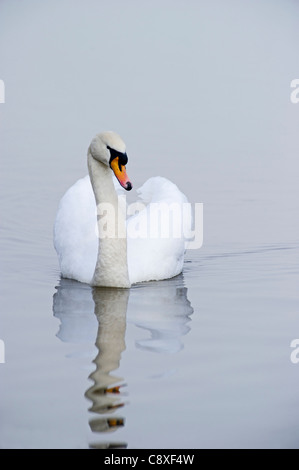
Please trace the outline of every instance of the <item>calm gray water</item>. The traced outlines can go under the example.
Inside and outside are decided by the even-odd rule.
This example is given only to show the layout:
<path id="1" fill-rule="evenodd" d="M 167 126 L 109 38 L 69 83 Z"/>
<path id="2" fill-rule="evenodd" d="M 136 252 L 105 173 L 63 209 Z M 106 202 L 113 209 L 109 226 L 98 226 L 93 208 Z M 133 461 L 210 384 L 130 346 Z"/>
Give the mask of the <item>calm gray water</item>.
<path id="1" fill-rule="evenodd" d="M 206 1 L 188 2 L 86 1 L 54 0 L 50 2 L 5 0 L 0 2 L 0 78 L 5 84 L 5 104 L 0 104 L 1 198 L 1 312 L 0 337 L 5 343 L 5 363 L 0 365 L 0 448 L 81 448 L 114 446 L 132 448 L 299 448 L 299 363 L 291 362 L 291 341 L 299 337 L 299 240 L 298 200 L 299 105 L 290 102 L 290 82 L 299 76 L 297 56 L 299 3 L 290 0 Z M 127 144 L 129 160 L 127 169 L 135 189 L 152 175 L 163 175 L 175 182 L 191 201 L 204 203 L 204 244 L 200 250 L 188 250 L 183 274 L 172 280 L 135 285 L 130 291 L 97 289 L 73 281 L 61 280 L 51 233 L 58 203 L 65 190 L 86 172 L 86 150 L 94 133 L 107 129 L 117 130 Z"/>

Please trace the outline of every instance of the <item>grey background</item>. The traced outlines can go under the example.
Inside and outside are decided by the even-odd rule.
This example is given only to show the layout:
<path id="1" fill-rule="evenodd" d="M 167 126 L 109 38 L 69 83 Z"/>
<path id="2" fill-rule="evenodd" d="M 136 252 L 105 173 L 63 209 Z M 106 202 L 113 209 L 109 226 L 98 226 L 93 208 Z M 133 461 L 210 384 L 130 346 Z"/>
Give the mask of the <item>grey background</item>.
<path id="1" fill-rule="evenodd" d="M 298 384 L 299 365 L 290 363 L 291 341 L 299 336 L 298 303 L 298 149 L 299 104 L 290 103 L 291 81 L 299 76 L 297 57 L 299 2 L 288 0 L 219 1 L 84 1 L 53 0 L 49 2 L 0 0 L 0 77 L 6 84 L 5 104 L 0 104 L 1 200 L 1 312 L 0 337 L 6 344 L 6 364 L 0 364 L 0 445 L 4 448 L 105 446 L 111 443 L 133 447 L 171 448 L 232 447 L 298 447 Z M 92 363 L 101 348 L 96 312 L 104 318 L 116 297 L 94 300 L 91 289 L 76 283 L 59 283 L 59 269 L 52 243 L 52 227 L 59 199 L 70 185 L 86 174 L 86 150 L 95 132 L 108 129 L 117 131 L 127 143 L 129 176 L 137 189 L 149 176 L 163 175 L 175 182 L 191 201 L 204 203 L 204 244 L 201 250 L 187 252 L 183 277 L 162 283 L 153 283 L 132 288 L 126 308 L 119 309 L 126 322 L 118 329 L 108 321 L 107 334 L 115 327 L 119 337 L 107 353 L 118 370 L 110 372 L 127 384 L 121 399 L 126 404 L 112 415 L 123 417 L 126 423 L 113 433 L 95 433 L 89 421 L 103 416 L 88 410 L 91 401 L 84 395 L 91 385 L 90 374 L 102 365 Z"/>

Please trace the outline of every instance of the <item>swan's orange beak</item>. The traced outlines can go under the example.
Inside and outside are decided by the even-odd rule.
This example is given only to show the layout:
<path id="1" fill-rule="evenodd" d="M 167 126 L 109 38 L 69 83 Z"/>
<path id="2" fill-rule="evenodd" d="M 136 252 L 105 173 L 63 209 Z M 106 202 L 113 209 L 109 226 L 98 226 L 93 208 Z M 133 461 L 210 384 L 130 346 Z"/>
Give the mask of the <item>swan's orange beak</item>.
<path id="1" fill-rule="evenodd" d="M 120 164 L 118 156 L 111 161 L 110 165 L 113 171 L 121 186 L 128 191 L 132 190 L 132 185 L 130 181 L 126 172 L 126 168 L 125 166 Z"/>

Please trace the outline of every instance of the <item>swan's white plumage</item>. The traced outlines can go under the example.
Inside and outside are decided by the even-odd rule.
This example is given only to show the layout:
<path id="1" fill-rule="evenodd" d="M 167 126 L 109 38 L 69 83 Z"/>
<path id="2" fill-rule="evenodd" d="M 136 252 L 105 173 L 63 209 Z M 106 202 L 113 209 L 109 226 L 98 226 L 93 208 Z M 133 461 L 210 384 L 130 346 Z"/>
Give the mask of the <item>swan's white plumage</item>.
<path id="1" fill-rule="evenodd" d="M 163 239 L 159 238 L 131 238 L 130 233 L 130 227 L 133 232 L 135 227 L 140 225 L 145 219 L 148 229 L 150 224 L 150 203 L 159 204 L 159 209 L 163 218 L 163 211 L 167 210 L 165 204 L 177 203 L 182 204 L 187 202 L 186 196 L 170 181 L 162 177 L 151 177 L 142 187 L 137 190 L 139 200 L 147 206 L 135 216 L 128 217 L 127 221 L 128 233 L 127 243 L 128 255 L 128 267 L 131 284 L 138 282 L 171 278 L 180 273 L 183 267 L 185 246 L 184 238 Z M 60 201 L 54 228 L 54 243 L 59 259 L 62 277 L 73 279 L 89 284 L 92 279 L 97 258 L 98 244 L 96 218 L 96 203 L 88 174 L 70 187 Z M 119 195 L 123 194 L 123 190 L 115 179 L 115 188 Z M 185 234 L 190 226 L 190 221 L 185 220 Z"/>
<path id="2" fill-rule="evenodd" d="M 180 237 L 171 235 L 165 238 L 159 236 L 160 230 L 158 226 L 169 217 L 169 205 L 175 204 L 177 209 L 187 202 L 187 198 L 172 182 L 162 177 L 152 177 L 137 191 L 139 202 L 143 204 L 141 211 L 127 218 L 127 246 L 127 263 L 124 258 L 108 257 L 109 265 L 113 264 L 109 270 L 107 285 L 126 286 L 122 281 L 116 281 L 113 285 L 113 276 L 117 277 L 123 263 L 127 264 L 129 277 L 130 284 L 145 281 L 167 279 L 175 276 L 181 272 L 183 267 L 185 247 L 185 236 L 191 228 L 191 220 L 187 217 L 183 218 L 171 215 L 171 222 L 176 234 L 181 233 Z M 86 176 L 78 181 L 65 193 L 60 202 L 57 213 L 54 228 L 54 245 L 58 255 L 62 277 L 74 279 L 84 283 L 94 284 L 95 269 L 99 262 L 101 239 L 99 245 L 95 193 L 96 189 L 98 198 L 102 187 L 92 186 L 90 176 Z M 113 133 L 100 134 L 93 140 L 89 150 L 89 159 L 93 162 L 93 155 L 106 163 L 108 157 L 105 155 L 107 142 L 115 143 L 123 151 L 121 138 Z M 110 169 L 105 177 L 106 167 L 99 163 L 92 163 L 93 168 L 89 167 L 93 180 L 100 178 L 102 186 L 111 178 Z M 125 193 L 113 175 L 114 188 L 118 195 Z M 113 192 L 113 185 L 108 188 L 107 197 L 111 197 Z M 136 229 L 138 234 L 146 234 L 145 238 L 136 238 Z M 153 217 L 153 207 L 159 213 L 159 217 Z M 109 254 L 109 247 L 105 246 L 105 255 Z M 101 198 L 105 198 L 106 193 L 102 191 Z M 103 278 L 100 285 L 105 285 Z M 98 173 L 101 165 L 102 171 Z"/>
<path id="3" fill-rule="evenodd" d="M 77 181 L 74 185 L 69 188 L 60 201 L 56 217 L 54 229 L 54 245 L 58 255 L 62 277 L 73 279 L 86 283 L 90 283 L 95 269 L 98 246 L 98 241 L 96 233 L 96 204 L 89 176 L 87 176 Z"/>
<path id="4" fill-rule="evenodd" d="M 129 274 L 131 283 L 154 280 L 165 279 L 173 277 L 181 272 L 183 267 L 185 247 L 185 241 L 183 237 L 179 238 L 172 237 L 172 229 L 169 230 L 169 238 L 153 238 L 149 235 L 153 233 L 157 236 L 160 232 L 160 225 L 162 220 L 170 220 L 171 227 L 174 228 L 174 224 L 180 224 L 176 228 L 178 232 L 187 234 L 187 226 L 183 232 L 182 221 L 179 217 L 177 221 L 169 216 L 169 205 L 174 204 L 178 207 L 187 202 L 186 196 L 180 192 L 176 185 L 165 178 L 161 177 L 152 177 L 140 188 L 137 191 L 140 201 L 146 204 L 145 208 L 134 217 L 128 218 L 127 224 L 128 230 L 128 262 Z M 146 224 L 147 232 L 149 236 L 146 238 L 132 238 L 130 235 L 130 226 Z M 155 204 L 156 215 L 158 213 L 160 217 L 153 217 L 154 212 L 150 210 L 152 204 Z M 185 224 L 190 228 L 190 222 L 186 219 Z"/>

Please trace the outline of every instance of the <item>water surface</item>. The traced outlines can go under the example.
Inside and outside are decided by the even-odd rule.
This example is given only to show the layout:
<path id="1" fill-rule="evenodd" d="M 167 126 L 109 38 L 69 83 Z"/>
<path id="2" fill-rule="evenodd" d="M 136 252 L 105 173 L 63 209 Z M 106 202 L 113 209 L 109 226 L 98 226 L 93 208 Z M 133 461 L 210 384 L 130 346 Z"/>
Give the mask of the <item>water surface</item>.
<path id="1" fill-rule="evenodd" d="M 6 85 L 5 104 L 0 104 L 1 196 L 1 312 L 0 337 L 5 343 L 5 364 L 0 364 L 0 447 L 5 448 L 99 448 L 108 447 L 145 448 L 217 448 L 244 447 L 299 448 L 299 364 L 292 364 L 290 342 L 299 337 L 298 282 L 299 243 L 298 200 L 299 105 L 290 103 L 290 81 L 299 76 L 296 60 L 298 4 L 292 1 L 210 2 L 151 2 L 150 6 L 133 1 L 73 2 L 69 0 L 47 2 L 6 0 L 0 3 L 0 77 Z M 70 185 L 86 174 L 86 150 L 93 134 L 106 128 L 119 132 L 128 145 L 128 173 L 136 188 L 152 175 L 163 175 L 175 182 L 191 201 L 204 203 L 204 244 L 200 250 L 187 251 L 183 274 L 171 280 L 135 285 L 129 290 L 99 289 L 61 278 L 52 241 L 52 227 L 59 199 Z"/>

